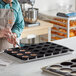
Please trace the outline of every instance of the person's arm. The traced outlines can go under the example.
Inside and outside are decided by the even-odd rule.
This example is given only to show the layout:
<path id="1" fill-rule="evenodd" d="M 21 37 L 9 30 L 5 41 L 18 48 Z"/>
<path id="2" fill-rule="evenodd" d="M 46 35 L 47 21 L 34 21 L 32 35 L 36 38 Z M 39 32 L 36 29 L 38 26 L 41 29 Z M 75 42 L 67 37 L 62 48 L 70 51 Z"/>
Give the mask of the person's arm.
<path id="1" fill-rule="evenodd" d="M 24 21 L 21 9 L 20 5 L 19 4 L 19 9 L 17 13 L 17 17 L 14 25 L 12 29 L 12 32 L 17 34 L 17 37 L 21 37 L 20 36 L 24 28 L 24 24 L 25 26 Z"/>
<path id="2" fill-rule="evenodd" d="M 13 44 L 15 46 L 16 45 L 16 39 L 17 37 L 20 37 L 21 34 L 24 28 L 24 19 L 23 19 L 22 11 L 21 11 L 20 4 L 18 8 L 20 9 L 17 11 L 16 21 L 15 21 L 15 24 L 13 25 L 13 27 L 12 27 L 12 34 L 10 38 L 7 37 L 7 39 L 9 43 Z M 18 3 L 19 4 L 19 3 Z"/>

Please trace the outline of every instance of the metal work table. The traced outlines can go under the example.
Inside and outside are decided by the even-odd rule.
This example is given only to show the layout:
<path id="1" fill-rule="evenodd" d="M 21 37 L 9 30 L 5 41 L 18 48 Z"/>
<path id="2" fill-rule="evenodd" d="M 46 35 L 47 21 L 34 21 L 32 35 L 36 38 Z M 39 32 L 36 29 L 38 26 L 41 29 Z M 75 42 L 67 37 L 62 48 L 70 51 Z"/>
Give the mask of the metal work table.
<path id="1" fill-rule="evenodd" d="M 1 67 L 0 65 L 0 76 L 54 76 L 56 75 L 51 75 L 47 73 L 43 73 L 41 69 L 41 68 L 45 66 L 54 64 L 58 63 L 71 59 L 76 58 L 76 37 L 75 37 L 68 39 L 64 39 L 56 41 L 54 42 L 62 45 L 63 45 L 75 50 L 72 54 L 70 54 L 62 56 L 51 58 L 46 59 L 32 62 L 26 63 L 22 63 L 24 62 L 19 61 L 14 58 L 10 56 L 8 56 L 4 54 L 2 54 L 4 55 L 0 54 L 0 58 L 9 62 L 11 62 L 11 64 L 6 67 Z"/>

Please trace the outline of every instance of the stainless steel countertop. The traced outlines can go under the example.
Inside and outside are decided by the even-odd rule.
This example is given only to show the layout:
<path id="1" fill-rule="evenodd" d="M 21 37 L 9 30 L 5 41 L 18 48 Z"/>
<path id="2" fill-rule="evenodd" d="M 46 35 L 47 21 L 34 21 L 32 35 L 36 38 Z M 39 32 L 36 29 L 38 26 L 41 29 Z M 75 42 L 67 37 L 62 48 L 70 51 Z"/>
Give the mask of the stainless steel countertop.
<path id="1" fill-rule="evenodd" d="M 76 58 L 76 41 L 76 37 L 74 37 L 69 39 L 64 39 L 56 41 L 53 42 L 63 45 L 64 45 L 71 48 L 72 49 L 74 49 L 75 51 L 71 54 L 66 55 L 57 57 L 45 59 L 37 61 L 26 63 L 22 62 L 19 60 L 11 56 L 4 54 L 0 54 L 0 58 L 4 60 L 5 61 L 9 62 L 11 64 L 5 67 L 0 66 L 0 76 L 54 76 L 46 73 L 45 73 L 42 72 L 41 68 L 45 66 L 54 64 L 59 63 L 63 61 L 65 61 L 71 59 Z"/>

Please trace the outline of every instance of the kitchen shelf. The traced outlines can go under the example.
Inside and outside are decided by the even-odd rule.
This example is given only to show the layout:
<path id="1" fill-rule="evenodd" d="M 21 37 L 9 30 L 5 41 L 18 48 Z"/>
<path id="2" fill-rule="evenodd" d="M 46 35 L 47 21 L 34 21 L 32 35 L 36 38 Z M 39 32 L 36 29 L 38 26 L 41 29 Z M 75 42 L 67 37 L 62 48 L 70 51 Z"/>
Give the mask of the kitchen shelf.
<path id="1" fill-rule="evenodd" d="M 49 19 L 52 21 L 63 24 L 68 24 L 66 23 L 55 20 Z"/>
<path id="2" fill-rule="evenodd" d="M 45 15 L 45 14 L 42 14 L 40 17 L 42 17 L 42 20 L 44 20 L 51 23 L 51 24 L 53 24 L 53 27 L 55 27 L 56 29 L 54 29 L 52 28 L 51 31 L 57 32 L 57 34 L 53 34 L 53 33 L 51 33 L 51 40 L 52 40 L 52 37 L 54 35 L 56 37 L 56 36 L 59 37 L 63 39 L 66 37 L 67 38 L 73 37 L 76 36 L 76 26 L 75 25 L 76 25 L 76 17 L 68 17 L 67 19 L 66 17 L 60 17 L 60 16 L 51 16 L 51 15 Z M 59 36 L 59 35 L 57 35 L 58 33 L 64 34 L 64 36 Z M 64 29 L 60 31 L 60 29 Z M 74 26 L 75 26 L 75 27 Z"/>
<path id="3" fill-rule="evenodd" d="M 55 39 L 51 39 L 51 41 L 55 41 Z"/>
<path id="4" fill-rule="evenodd" d="M 76 26 L 74 27 L 70 27 L 70 29 L 75 29 L 76 27 Z"/>
<path id="5" fill-rule="evenodd" d="M 52 31 L 58 32 L 64 34 L 68 34 L 57 30 L 52 29 Z"/>
<path id="6" fill-rule="evenodd" d="M 69 18 L 64 18 L 64 17 L 62 18 L 62 17 L 56 16 L 56 17 L 55 16 L 52 16 L 52 19 L 51 18 L 49 22 L 53 24 L 53 28 L 51 29 L 52 30 L 51 39 L 52 40 L 52 38 L 54 36 L 54 37 L 59 37 L 61 38 L 64 39 L 64 38 L 70 38 L 70 37 L 73 37 L 76 36 L 76 26 L 75 25 L 76 25 L 76 17 L 69 17 Z M 58 33 L 66 34 L 67 36 L 65 37 L 65 36 L 61 36 L 57 34 Z M 66 30 L 66 33 L 64 31 L 59 31 L 59 27 L 60 29 Z M 53 32 L 57 32 L 55 35 Z M 56 29 L 53 29 L 53 28 L 56 28 Z M 55 40 L 54 38 L 53 40 Z M 52 19 L 53 19 L 53 20 Z M 60 20 L 60 21 L 59 20 Z M 53 22 L 52 22 L 53 21 Z"/>
<path id="7" fill-rule="evenodd" d="M 68 20 L 76 20 L 76 19 L 75 15 L 74 17 L 69 17 Z"/>
<path id="8" fill-rule="evenodd" d="M 57 27 L 58 29 L 58 27 L 63 29 L 67 29 L 68 28 L 58 25 L 54 25 L 54 27 Z"/>
<path id="9" fill-rule="evenodd" d="M 57 37 L 64 38 L 66 37 L 55 34 L 50 35 L 52 36 L 56 36 Z"/>

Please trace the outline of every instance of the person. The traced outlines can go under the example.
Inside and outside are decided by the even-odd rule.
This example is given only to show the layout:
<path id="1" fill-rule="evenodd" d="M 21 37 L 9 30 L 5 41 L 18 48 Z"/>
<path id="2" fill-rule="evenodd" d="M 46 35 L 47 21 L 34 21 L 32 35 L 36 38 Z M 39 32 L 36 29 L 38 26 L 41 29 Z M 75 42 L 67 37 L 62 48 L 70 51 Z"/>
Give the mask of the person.
<path id="1" fill-rule="evenodd" d="M 0 0 L 0 50 L 3 50 L 8 48 L 12 48 L 14 44 L 15 47 L 16 43 L 16 38 L 19 38 L 22 32 L 25 25 L 24 26 L 24 21 L 21 9 L 20 5 L 18 1 L 19 0 Z"/>

